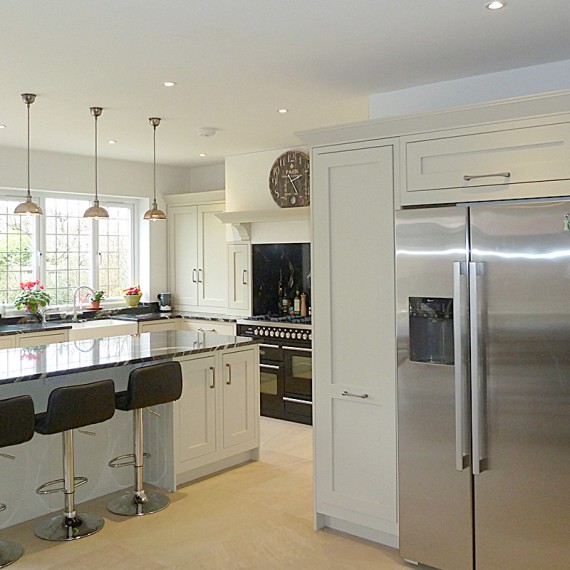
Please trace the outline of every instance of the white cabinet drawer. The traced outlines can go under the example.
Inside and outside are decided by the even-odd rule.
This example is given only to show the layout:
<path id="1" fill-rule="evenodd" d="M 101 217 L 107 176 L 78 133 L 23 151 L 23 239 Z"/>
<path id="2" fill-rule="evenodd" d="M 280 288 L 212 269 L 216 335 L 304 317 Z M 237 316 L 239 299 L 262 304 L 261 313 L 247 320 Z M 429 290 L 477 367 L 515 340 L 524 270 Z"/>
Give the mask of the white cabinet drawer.
<path id="1" fill-rule="evenodd" d="M 196 320 L 182 319 L 180 330 L 186 331 L 210 333 L 221 335 L 235 336 L 236 325 L 233 323 L 209 320 Z"/>
<path id="2" fill-rule="evenodd" d="M 54 332 L 50 331 L 18 335 L 17 346 L 21 348 L 63 342 L 68 341 L 68 330 L 63 330 Z"/>
<path id="3" fill-rule="evenodd" d="M 165 320 L 146 322 L 139 322 L 138 327 L 138 333 L 153 332 L 162 332 L 167 331 L 178 330 L 179 325 L 178 321 L 181 319 L 165 319 Z"/>
<path id="4" fill-rule="evenodd" d="M 471 132 L 467 134 L 461 132 L 447 131 L 429 135 L 430 139 L 417 135 L 402 138 L 402 142 L 405 160 L 404 185 L 401 202 L 405 205 L 528 197 L 524 193 L 517 195 L 517 185 L 531 183 L 570 179 L 570 123 L 557 123 L 545 125 L 506 128 L 499 126 L 490 127 L 484 132 Z M 542 190 L 534 188 L 535 196 L 542 195 Z M 546 185 L 543 192 L 546 196 L 550 191 Z"/>

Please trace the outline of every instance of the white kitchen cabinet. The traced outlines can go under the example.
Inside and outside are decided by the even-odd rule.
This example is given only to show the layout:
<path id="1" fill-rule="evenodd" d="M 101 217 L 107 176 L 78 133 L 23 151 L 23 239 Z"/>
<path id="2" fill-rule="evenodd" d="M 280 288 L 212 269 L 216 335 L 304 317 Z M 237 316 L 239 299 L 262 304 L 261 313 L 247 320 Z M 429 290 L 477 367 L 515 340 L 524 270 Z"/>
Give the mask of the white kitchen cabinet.
<path id="1" fill-rule="evenodd" d="M 179 324 L 180 319 L 160 319 L 162 320 L 139 322 L 138 325 L 138 333 L 153 332 L 160 332 L 178 330 Z"/>
<path id="2" fill-rule="evenodd" d="M 226 230 L 225 226 L 215 214 L 224 211 L 224 204 L 220 202 L 193 204 L 177 203 L 181 200 L 179 196 L 177 202 L 168 205 L 168 219 L 169 277 L 174 306 L 181 310 L 187 309 L 218 308 L 227 306 L 227 286 L 228 282 Z M 202 201 L 208 199 L 201 196 Z"/>
<path id="3" fill-rule="evenodd" d="M 249 244 L 228 244 L 228 269 L 229 281 L 228 308 L 246 311 L 249 311 L 250 305 L 251 284 L 250 255 L 250 248 Z"/>
<path id="4" fill-rule="evenodd" d="M 205 357 L 180 358 L 183 374 L 183 390 L 181 398 L 175 403 L 174 414 L 177 484 L 179 484 L 257 457 L 259 445 L 259 350 L 256 345 L 249 348 L 221 351 Z"/>
<path id="5" fill-rule="evenodd" d="M 63 342 L 68 341 L 68 330 L 59 330 L 57 331 L 51 331 L 28 333 L 17 335 L 16 343 L 15 346 L 21 348 Z"/>
<path id="6" fill-rule="evenodd" d="M 446 203 L 548 196 L 552 194 L 551 182 L 570 179 L 570 117 L 566 117 L 567 122 L 543 123 L 544 121 L 532 120 L 504 123 L 406 136 L 401 139 L 403 160 L 401 205 Z"/>
<path id="7" fill-rule="evenodd" d="M 14 348 L 16 346 L 15 341 L 15 336 L 17 335 L 6 335 L 4 336 L 0 336 L 0 349 L 10 348 Z"/>
<path id="8" fill-rule="evenodd" d="M 312 149 L 312 249 L 313 319 L 315 463 L 315 504 L 317 527 L 328 526 L 394 546 L 398 544 L 397 491 L 396 353 L 395 337 L 393 201 L 394 141 L 369 142 L 326 146 Z"/>
<path id="9" fill-rule="evenodd" d="M 179 330 L 185 331 L 209 333 L 223 335 L 236 336 L 236 324 L 231 322 L 224 322 L 215 320 L 195 319 L 189 319 L 183 318 L 179 326 Z"/>

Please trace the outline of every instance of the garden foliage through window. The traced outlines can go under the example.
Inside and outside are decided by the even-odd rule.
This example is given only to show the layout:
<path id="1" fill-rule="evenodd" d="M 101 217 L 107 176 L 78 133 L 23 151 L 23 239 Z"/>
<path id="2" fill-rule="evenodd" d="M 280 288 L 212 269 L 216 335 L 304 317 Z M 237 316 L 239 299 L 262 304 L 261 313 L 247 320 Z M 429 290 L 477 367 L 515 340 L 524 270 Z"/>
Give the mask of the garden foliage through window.
<path id="1" fill-rule="evenodd" d="M 21 216 L 13 214 L 15 208 L 21 200 L 13 197 L 5 198 L 0 196 L 0 302 L 11 304 L 20 290 L 20 282 L 39 278 L 51 298 L 51 306 L 71 304 L 74 291 L 80 284 L 104 290 L 106 298 L 120 297 L 124 288 L 134 282 L 133 253 L 133 204 L 105 204 L 110 218 L 96 221 L 83 218 L 83 213 L 91 205 L 88 199 L 73 197 L 46 197 L 39 200 L 45 216 Z"/>

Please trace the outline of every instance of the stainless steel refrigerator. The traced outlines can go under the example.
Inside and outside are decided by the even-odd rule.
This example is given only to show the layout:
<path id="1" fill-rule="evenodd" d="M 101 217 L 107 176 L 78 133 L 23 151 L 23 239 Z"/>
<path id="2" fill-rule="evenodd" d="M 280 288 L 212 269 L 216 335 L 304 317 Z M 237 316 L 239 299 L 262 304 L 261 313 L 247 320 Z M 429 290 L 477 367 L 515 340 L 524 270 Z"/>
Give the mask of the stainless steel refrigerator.
<path id="1" fill-rule="evenodd" d="M 569 570 L 570 562 L 570 201 L 541 201 L 420 209 L 397 212 L 396 235 L 398 350 L 400 552 L 403 558 L 446 570 Z"/>

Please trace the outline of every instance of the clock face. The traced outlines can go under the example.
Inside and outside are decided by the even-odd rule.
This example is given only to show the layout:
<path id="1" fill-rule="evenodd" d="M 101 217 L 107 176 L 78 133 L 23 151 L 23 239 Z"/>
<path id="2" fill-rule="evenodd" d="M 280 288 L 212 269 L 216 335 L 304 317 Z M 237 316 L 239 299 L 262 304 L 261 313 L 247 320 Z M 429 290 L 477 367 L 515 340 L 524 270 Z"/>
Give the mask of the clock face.
<path id="1" fill-rule="evenodd" d="M 289 151 L 280 155 L 275 161 L 271 169 L 269 179 L 269 187 L 271 195 L 278 206 L 283 208 L 292 207 L 308 206 L 310 202 L 310 190 L 309 157 L 306 153 L 299 151 Z"/>

